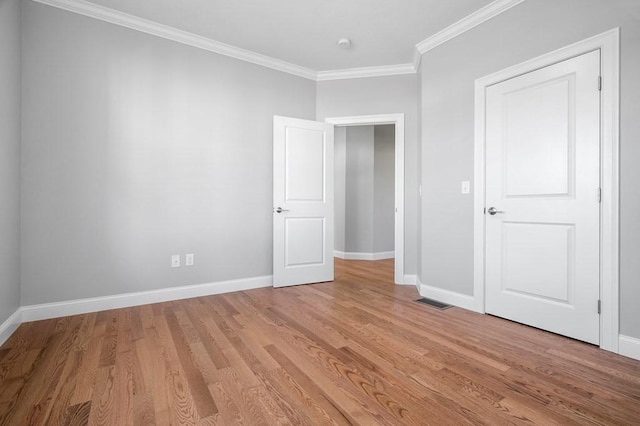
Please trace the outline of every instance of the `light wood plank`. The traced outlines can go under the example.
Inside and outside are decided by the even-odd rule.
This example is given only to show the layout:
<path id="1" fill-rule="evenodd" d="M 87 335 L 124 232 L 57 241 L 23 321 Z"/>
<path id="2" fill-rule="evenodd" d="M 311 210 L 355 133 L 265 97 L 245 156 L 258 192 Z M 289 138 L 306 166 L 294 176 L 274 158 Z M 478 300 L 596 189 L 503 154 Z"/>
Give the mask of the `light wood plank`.
<path id="1" fill-rule="evenodd" d="M 501 319 L 456 308 L 440 311 L 414 301 L 419 297 L 415 288 L 393 285 L 393 259 L 372 262 L 336 260 L 336 278 L 333 282 L 275 289 L 265 288 L 22 324 L 0 350 L 0 425 L 95 424 L 310 425 L 325 424 L 338 425 L 545 424 L 634 425 L 640 417 L 640 362 L 603 351 L 596 347 Z"/>

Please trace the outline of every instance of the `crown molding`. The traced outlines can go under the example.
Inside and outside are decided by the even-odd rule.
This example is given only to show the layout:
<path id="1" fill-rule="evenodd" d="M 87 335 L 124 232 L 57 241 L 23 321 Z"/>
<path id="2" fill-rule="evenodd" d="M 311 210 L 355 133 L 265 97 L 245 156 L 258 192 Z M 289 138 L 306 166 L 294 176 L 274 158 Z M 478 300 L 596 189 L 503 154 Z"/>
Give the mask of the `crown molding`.
<path id="1" fill-rule="evenodd" d="M 109 8 L 101 6 L 82 0 L 32 0 L 37 2 L 100 20 L 138 31 L 180 43 L 244 61 L 312 80 L 316 80 L 317 75 L 316 71 L 224 43 L 181 30 Z"/>
<path id="2" fill-rule="evenodd" d="M 359 78 L 385 76 L 412 74 L 416 73 L 416 69 L 412 63 L 405 64 L 393 65 L 369 67 L 343 69 L 339 70 L 319 71 L 316 78 L 317 81 L 337 80 L 344 79 Z"/>
<path id="3" fill-rule="evenodd" d="M 412 74 L 419 70 L 422 54 L 444 43 L 486 21 L 521 3 L 526 0 L 496 0 L 416 45 L 412 63 L 393 65 L 322 71 L 314 70 L 237 47 L 195 34 L 82 0 L 31 0 L 33 1 L 117 25 L 208 51 L 315 81 L 321 81 Z"/>
<path id="4" fill-rule="evenodd" d="M 420 55 L 456 37 L 490 19 L 516 6 L 526 0 L 496 0 L 486 6 L 469 15 L 421 42 L 415 46 Z M 419 62 L 416 63 L 419 67 Z"/>

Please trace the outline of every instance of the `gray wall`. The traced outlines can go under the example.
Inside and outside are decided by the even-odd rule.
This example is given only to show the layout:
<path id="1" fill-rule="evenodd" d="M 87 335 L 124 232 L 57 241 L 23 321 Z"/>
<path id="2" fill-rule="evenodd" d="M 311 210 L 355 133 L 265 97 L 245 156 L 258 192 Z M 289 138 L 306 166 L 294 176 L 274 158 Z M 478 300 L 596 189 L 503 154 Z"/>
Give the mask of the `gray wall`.
<path id="1" fill-rule="evenodd" d="M 373 253 L 394 251 L 395 193 L 395 125 L 375 125 L 374 130 L 374 206 L 373 210 L 374 242 Z"/>
<path id="2" fill-rule="evenodd" d="M 394 250 L 395 220 L 394 208 L 395 204 L 395 133 L 393 125 L 337 127 L 335 133 L 335 250 L 353 253 L 380 253 Z"/>
<path id="3" fill-rule="evenodd" d="M 345 198 L 343 211 L 336 209 L 336 222 L 344 222 L 344 249 L 336 247 L 337 250 L 353 253 L 376 253 L 393 251 L 395 230 L 395 216 L 394 212 L 395 200 L 395 133 L 393 125 L 380 125 L 378 126 L 355 126 L 337 129 L 346 133 L 346 148 L 344 153 L 345 161 L 336 160 L 336 173 L 340 175 L 344 174 L 345 182 L 344 194 Z M 344 171 L 338 171 L 341 166 Z"/>
<path id="4" fill-rule="evenodd" d="M 334 250 L 345 252 L 345 215 L 346 193 L 346 127 L 335 127 L 334 132 L 334 213 Z"/>
<path id="5" fill-rule="evenodd" d="M 346 128 L 346 190 L 345 219 L 345 248 L 346 252 L 365 253 L 372 253 L 374 244 L 374 126 L 355 126 Z"/>
<path id="6" fill-rule="evenodd" d="M 460 195 L 460 181 L 473 179 L 474 80 L 478 78 L 619 26 L 621 30 L 621 118 L 620 229 L 621 333 L 640 339 L 640 287 L 637 280 L 640 275 L 640 192 L 637 187 L 640 180 L 640 119 L 640 2 L 628 0 L 539 0 L 525 2 L 423 55 L 421 73 L 421 181 L 423 188 L 421 211 L 421 282 L 463 294 L 472 294 L 473 276 L 473 197 Z"/>
<path id="7" fill-rule="evenodd" d="M 417 137 L 418 118 L 417 113 L 417 101 L 418 75 L 406 75 L 325 81 L 318 82 L 316 100 L 316 116 L 318 120 L 323 120 L 328 117 L 351 116 L 396 113 L 405 113 L 405 225 L 404 242 L 405 260 L 404 271 L 406 275 L 416 274 L 417 268 L 417 248 L 418 240 L 417 229 L 418 225 L 417 208 L 417 170 L 418 166 L 417 149 L 418 142 Z"/>
<path id="8" fill-rule="evenodd" d="M 21 121 L 20 110 L 20 66 L 21 62 L 20 29 L 20 0 L 0 0 L 0 325 L 20 307 L 20 234 L 20 125 Z"/>
<path id="9" fill-rule="evenodd" d="M 315 117 L 315 82 L 207 52 L 29 1 L 24 3 L 23 49 L 23 132 L 22 303 L 26 305 L 272 274 L 272 118 L 274 114 L 310 119 Z M 196 267 L 169 268 L 171 254 L 195 253 Z"/>

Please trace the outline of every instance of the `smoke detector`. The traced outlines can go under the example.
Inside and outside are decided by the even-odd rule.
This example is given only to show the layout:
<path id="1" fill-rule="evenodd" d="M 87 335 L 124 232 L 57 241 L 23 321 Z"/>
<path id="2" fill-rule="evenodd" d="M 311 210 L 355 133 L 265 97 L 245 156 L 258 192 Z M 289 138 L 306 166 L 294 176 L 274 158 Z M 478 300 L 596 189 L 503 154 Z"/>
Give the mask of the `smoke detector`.
<path id="1" fill-rule="evenodd" d="M 343 48 L 344 49 L 349 49 L 351 46 L 351 41 L 347 38 L 341 38 L 337 43 L 339 47 Z"/>

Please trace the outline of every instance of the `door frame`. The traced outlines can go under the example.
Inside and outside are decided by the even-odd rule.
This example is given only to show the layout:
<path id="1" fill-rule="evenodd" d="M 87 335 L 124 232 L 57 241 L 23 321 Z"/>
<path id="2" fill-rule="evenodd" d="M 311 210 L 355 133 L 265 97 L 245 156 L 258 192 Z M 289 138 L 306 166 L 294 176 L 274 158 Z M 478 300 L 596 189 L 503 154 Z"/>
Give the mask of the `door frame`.
<path id="1" fill-rule="evenodd" d="M 532 71 L 599 49 L 601 53 L 601 133 L 600 137 L 601 157 L 600 179 L 601 195 L 600 222 L 600 298 L 601 304 L 600 327 L 600 348 L 618 353 L 619 339 L 619 82 L 619 27 L 606 32 L 489 75 L 475 80 L 475 87 L 474 216 L 474 307 L 479 312 L 485 313 L 485 124 L 486 106 L 485 97 L 487 87 Z"/>
<path id="2" fill-rule="evenodd" d="M 359 116 L 336 117 L 326 118 L 325 121 L 338 127 L 395 124 L 395 208 L 394 245 L 395 259 L 394 280 L 395 284 L 414 284 L 405 282 L 404 273 L 404 200 L 405 177 L 404 172 L 405 165 L 404 150 L 405 140 L 404 117 L 403 113 L 387 114 Z"/>

